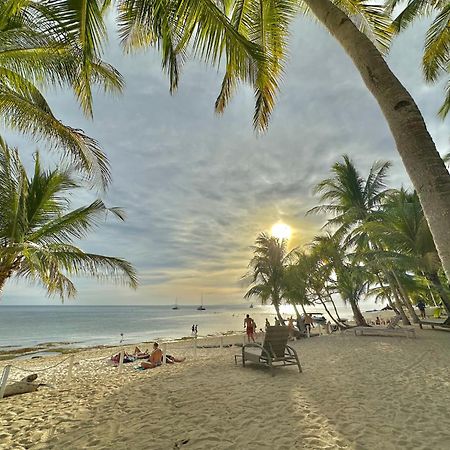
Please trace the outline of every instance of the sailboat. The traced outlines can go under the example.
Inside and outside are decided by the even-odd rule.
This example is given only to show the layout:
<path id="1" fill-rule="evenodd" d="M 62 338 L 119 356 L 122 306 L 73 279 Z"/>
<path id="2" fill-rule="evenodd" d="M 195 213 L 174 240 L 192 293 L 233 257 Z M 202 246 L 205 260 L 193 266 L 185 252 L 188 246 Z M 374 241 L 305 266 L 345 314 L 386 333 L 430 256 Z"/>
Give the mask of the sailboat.
<path id="1" fill-rule="evenodd" d="M 176 297 L 175 305 L 172 307 L 172 310 L 176 310 L 180 309 L 178 307 L 178 302 Z"/>
<path id="2" fill-rule="evenodd" d="M 253 308 L 253 304 L 252 303 L 249 307 L 249 308 Z"/>
<path id="3" fill-rule="evenodd" d="M 197 306 L 197 310 L 206 310 L 206 309 L 203 305 L 203 293 L 201 296 L 201 304 L 198 308 Z"/>

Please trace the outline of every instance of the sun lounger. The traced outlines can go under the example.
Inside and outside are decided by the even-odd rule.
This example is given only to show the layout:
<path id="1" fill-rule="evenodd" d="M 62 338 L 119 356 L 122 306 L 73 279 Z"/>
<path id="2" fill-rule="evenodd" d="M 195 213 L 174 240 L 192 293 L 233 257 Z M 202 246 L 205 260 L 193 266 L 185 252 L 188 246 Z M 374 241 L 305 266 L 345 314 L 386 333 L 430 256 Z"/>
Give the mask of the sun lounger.
<path id="1" fill-rule="evenodd" d="M 420 321 L 420 325 L 422 329 L 422 325 L 430 325 L 434 329 L 435 326 L 446 328 L 450 328 L 450 317 L 446 317 L 448 318 L 438 319 L 425 319 Z"/>
<path id="2" fill-rule="evenodd" d="M 283 326 L 269 326 L 266 330 L 264 341 L 262 345 L 254 343 L 245 344 L 242 349 L 242 363 L 245 368 L 246 362 L 251 362 L 260 365 L 269 367 L 273 376 L 275 375 L 274 370 L 275 367 L 282 367 L 292 365 L 296 365 L 301 373 L 302 371 L 301 366 L 296 351 L 291 347 L 287 345 L 289 334 L 288 328 Z M 234 361 L 237 362 L 237 357 Z"/>
<path id="3" fill-rule="evenodd" d="M 373 327 L 356 327 L 346 330 L 346 334 L 348 333 L 352 333 L 356 336 L 401 336 L 409 338 L 415 338 L 416 336 L 415 329 L 411 327 L 405 328 L 402 327 L 398 328 L 384 328 L 375 326 Z"/>

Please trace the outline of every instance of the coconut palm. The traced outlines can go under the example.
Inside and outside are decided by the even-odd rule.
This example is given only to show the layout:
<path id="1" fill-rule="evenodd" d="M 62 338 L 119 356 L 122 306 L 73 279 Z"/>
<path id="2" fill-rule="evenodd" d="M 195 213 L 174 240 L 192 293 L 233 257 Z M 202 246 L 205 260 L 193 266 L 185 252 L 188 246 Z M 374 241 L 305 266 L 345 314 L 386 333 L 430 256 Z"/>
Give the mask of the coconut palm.
<path id="1" fill-rule="evenodd" d="M 74 296 L 77 290 L 68 276 L 75 275 L 86 275 L 101 279 L 108 279 L 126 284 L 133 288 L 137 286 L 136 274 L 131 264 L 123 259 L 88 253 L 76 246 L 75 242 L 84 237 L 110 214 L 123 220 L 123 214 L 119 208 L 107 208 L 100 199 L 74 210 L 69 210 L 68 192 L 78 187 L 70 169 L 43 170 L 40 163 L 39 154 L 35 155 L 34 173 L 32 177 L 28 177 L 16 150 L 9 148 L 4 141 L 0 139 L 0 178 L 2 182 L 0 193 L 0 293 L 6 282 L 12 276 L 21 277 L 33 282 L 40 282 L 47 290 L 48 294 L 59 294 L 62 298 Z"/>
<path id="2" fill-rule="evenodd" d="M 315 186 L 314 193 L 319 195 L 321 204 L 309 210 L 307 214 L 316 213 L 325 213 L 333 215 L 327 222 L 327 227 L 334 227 L 337 238 L 362 246 L 367 245 L 367 236 L 356 227 L 369 220 L 379 211 L 383 200 L 389 191 L 386 186 L 386 175 L 392 163 L 385 161 L 377 161 L 372 165 L 367 178 L 363 179 L 348 155 L 343 155 L 343 162 L 336 162 L 331 168 L 332 176 L 322 181 Z"/>
<path id="3" fill-rule="evenodd" d="M 416 193 L 410 193 L 401 189 L 390 194 L 383 207 L 383 213 L 374 221 L 366 224 L 365 228 L 372 239 L 380 244 L 379 248 L 385 249 L 390 253 L 389 258 L 391 264 L 395 267 L 401 267 L 403 272 L 414 273 L 419 277 L 424 276 L 436 289 L 446 309 L 450 314 L 450 297 L 439 275 L 442 268 L 432 236 L 424 216 L 423 211 Z M 390 264 L 384 259 L 384 265 Z"/>
<path id="4" fill-rule="evenodd" d="M 334 289 L 340 296 L 344 302 L 350 304 L 354 317 L 357 326 L 368 326 L 359 308 L 359 302 L 362 296 L 367 293 L 369 287 L 372 281 L 371 276 L 363 265 L 359 262 L 357 254 L 346 253 L 345 250 L 334 236 L 329 234 L 316 237 L 313 241 L 313 251 L 321 260 L 326 269 L 333 272 L 335 280 Z"/>
<path id="5" fill-rule="evenodd" d="M 285 297 L 285 274 L 293 253 L 287 251 L 286 240 L 281 240 L 262 232 L 257 238 L 253 247 L 253 256 L 249 264 L 249 272 L 242 278 L 251 285 L 250 289 L 246 292 L 244 298 L 255 296 L 260 297 L 262 304 L 266 304 L 269 300 L 274 307 L 278 318 L 281 324 L 285 324 L 280 312 L 280 307 Z"/>
<path id="6" fill-rule="evenodd" d="M 107 159 L 95 140 L 87 136 L 80 130 L 67 126 L 56 118 L 40 90 L 53 86 L 67 85 L 72 87 L 83 109 L 88 115 L 92 115 L 92 85 L 96 84 L 108 91 L 120 92 L 123 83 L 120 74 L 113 68 L 101 60 L 101 53 L 98 48 L 105 35 L 105 28 L 102 13 L 99 8 L 100 2 L 92 0 L 83 2 L 55 1 L 33 2 L 35 1 L 0 0 L 0 116 L 4 125 L 49 142 L 51 148 L 57 148 L 71 158 L 77 168 L 83 170 L 92 180 L 105 186 L 109 182 L 110 175 Z"/>
<path id="7" fill-rule="evenodd" d="M 398 6 L 402 6 L 401 10 L 398 14 L 393 23 L 397 32 L 406 28 L 416 19 L 435 14 L 426 34 L 424 49 L 422 60 L 422 67 L 425 78 L 428 81 L 434 83 L 450 74 L 450 35 L 449 31 L 450 23 L 450 3 L 446 0 L 409 0 L 407 2 L 396 0 L 388 0 L 386 3 L 389 11 L 393 11 Z M 438 113 L 444 118 L 450 110 L 450 77 L 446 85 L 444 101 Z"/>

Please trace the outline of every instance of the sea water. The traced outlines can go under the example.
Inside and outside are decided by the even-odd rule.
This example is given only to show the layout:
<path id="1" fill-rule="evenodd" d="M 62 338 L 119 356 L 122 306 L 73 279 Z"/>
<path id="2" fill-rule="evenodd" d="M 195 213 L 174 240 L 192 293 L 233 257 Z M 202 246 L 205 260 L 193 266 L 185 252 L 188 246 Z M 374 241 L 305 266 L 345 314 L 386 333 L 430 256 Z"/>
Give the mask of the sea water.
<path id="1" fill-rule="evenodd" d="M 136 306 L 78 306 L 62 304 L 53 306 L 20 306 L 0 305 L 0 351 L 15 348 L 32 347 L 49 344 L 60 346 L 85 347 L 100 345 L 117 345 L 121 343 L 128 344 L 158 340 L 178 339 L 191 335 L 192 325 L 197 325 L 199 336 L 242 331 L 245 314 L 249 313 L 255 320 L 258 328 L 264 328 L 265 317 L 273 324 L 275 314 L 274 307 L 257 305 L 250 309 L 248 304 L 240 305 L 216 305 L 206 306 L 206 311 L 197 311 L 197 305 L 179 305 L 179 309 L 174 310 L 168 305 Z M 285 316 L 293 314 L 292 308 L 286 305 L 281 308 Z M 340 310 L 344 317 L 350 317 L 346 308 Z M 308 306 L 308 311 L 321 312 Z"/>

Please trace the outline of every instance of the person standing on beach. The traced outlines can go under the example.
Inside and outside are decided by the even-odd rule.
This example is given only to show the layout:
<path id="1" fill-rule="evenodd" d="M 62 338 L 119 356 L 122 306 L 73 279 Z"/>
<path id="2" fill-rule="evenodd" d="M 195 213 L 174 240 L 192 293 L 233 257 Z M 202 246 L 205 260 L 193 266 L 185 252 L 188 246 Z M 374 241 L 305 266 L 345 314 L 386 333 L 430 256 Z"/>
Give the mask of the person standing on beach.
<path id="1" fill-rule="evenodd" d="M 256 325 L 253 319 L 247 314 L 245 319 L 244 320 L 244 326 L 246 330 L 248 341 L 250 344 L 250 338 L 255 343 L 254 334 L 256 326 Z"/>
<path id="2" fill-rule="evenodd" d="M 417 304 L 417 308 L 419 309 L 421 318 L 424 319 L 426 318 L 426 306 L 422 299 Z"/>
<path id="3" fill-rule="evenodd" d="M 294 323 L 293 318 L 291 315 L 290 318 L 288 320 L 288 325 L 287 325 L 289 333 L 289 339 L 292 340 L 294 339 L 294 334 L 293 336 L 294 330 Z"/>

